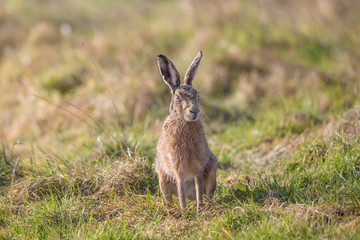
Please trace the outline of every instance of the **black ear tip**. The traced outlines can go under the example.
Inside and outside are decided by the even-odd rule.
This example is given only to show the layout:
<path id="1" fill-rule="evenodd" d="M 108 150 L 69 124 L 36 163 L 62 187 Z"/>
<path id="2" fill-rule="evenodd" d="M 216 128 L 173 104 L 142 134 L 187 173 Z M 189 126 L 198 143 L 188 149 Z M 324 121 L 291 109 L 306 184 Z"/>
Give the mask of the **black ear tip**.
<path id="1" fill-rule="evenodd" d="M 166 57 L 164 55 L 160 54 L 156 56 L 159 58 L 166 59 Z"/>

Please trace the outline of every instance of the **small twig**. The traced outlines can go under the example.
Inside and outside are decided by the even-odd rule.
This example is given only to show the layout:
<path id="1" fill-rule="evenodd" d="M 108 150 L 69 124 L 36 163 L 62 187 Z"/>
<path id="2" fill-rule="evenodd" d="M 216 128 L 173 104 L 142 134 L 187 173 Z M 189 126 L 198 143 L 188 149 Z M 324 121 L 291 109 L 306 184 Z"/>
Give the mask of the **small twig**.
<path id="1" fill-rule="evenodd" d="M 118 119 L 118 123 L 120 123 L 120 116 L 119 111 L 116 105 L 113 97 L 106 83 L 104 78 L 99 69 L 98 65 L 94 59 L 93 55 L 88 51 L 84 42 L 81 42 L 83 48 L 89 57 L 92 63 L 93 64 L 96 71 L 100 78 L 103 83 L 104 86 L 112 101 L 113 106 L 116 112 L 116 115 Z"/>
<path id="2" fill-rule="evenodd" d="M 9 189 L 10 195 L 13 191 L 14 181 L 15 177 L 16 169 L 18 163 L 20 159 L 19 157 L 18 157 L 14 165 L 13 170 L 11 176 L 11 180 L 10 191 Z"/>

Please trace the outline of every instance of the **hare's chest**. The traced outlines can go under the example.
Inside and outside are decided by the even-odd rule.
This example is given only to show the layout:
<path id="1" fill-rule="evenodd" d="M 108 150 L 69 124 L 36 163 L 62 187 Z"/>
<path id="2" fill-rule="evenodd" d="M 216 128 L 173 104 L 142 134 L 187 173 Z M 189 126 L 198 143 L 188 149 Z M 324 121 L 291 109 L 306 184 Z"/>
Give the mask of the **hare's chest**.
<path id="1" fill-rule="evenodd" d="M 190 138 L 189 141 L 179 141 L 177 145 L 172 150 L 168 156 L 172 166 L 183 174 L 186 179 L 192 179 L 197 173 L 201 172 L 204 168 L 209 158 L 208 146 L 207 146 L 206 142 L 201 141 L 193 141 L 192 142 Z"/>

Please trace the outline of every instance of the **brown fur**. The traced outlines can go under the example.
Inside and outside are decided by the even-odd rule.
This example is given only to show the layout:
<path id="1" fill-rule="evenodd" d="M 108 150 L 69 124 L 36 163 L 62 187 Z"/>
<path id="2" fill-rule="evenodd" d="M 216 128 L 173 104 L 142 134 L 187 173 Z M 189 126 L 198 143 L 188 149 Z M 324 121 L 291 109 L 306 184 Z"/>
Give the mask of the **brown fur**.
<path id="1" fill-rule="evenodd" d="M 200 120 L 200 113 L 199 94 L 191 85 L 192 81 L 195 76 L 202 55 L 201 50 L 190 66 L 185 76 L 184 83 L 187 85 L 180 85 L 179 75 L 176 69 L 169 59 L 162 55 L 159 55 L 159 68 L 165 82 L 169 86 L 172 91 L 172 98 L 169 110 L 170 114 L 165 120 L 162 132 L 158 141 L 156 157 L 155 170 L 158 176 L 160 189 L 167 202 L 172 202 L 171 195 L 179 197 L 182 210 L 186 208 L 186 199 L 196 199 L 198 209 L 202 202 L 202 198 L 204 194 L 210 200 L 216 187 L 216 176 L 217 158 L 210 150 L 205 136 L 202 124 Z"/>

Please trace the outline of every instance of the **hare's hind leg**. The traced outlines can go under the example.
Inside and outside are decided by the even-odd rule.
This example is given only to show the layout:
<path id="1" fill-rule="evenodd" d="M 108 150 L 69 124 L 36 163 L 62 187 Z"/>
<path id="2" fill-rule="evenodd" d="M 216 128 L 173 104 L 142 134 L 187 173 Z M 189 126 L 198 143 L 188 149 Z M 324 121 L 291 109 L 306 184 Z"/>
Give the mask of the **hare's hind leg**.
<path id="1" fill-rule="evenodd" d="M 176 185 L 169 176 L 168 177 L 165 173 L 161 172 L 162 173 L 158 174 L 159 178 L 159 184 L 160 190 L 165 199 L 168 204 L 172 204 L 172 199 L 171 195 L 174 194 L 176 194 Z"/>
<path id="2" fill-rule="evenodd" d="M 208 200 L 210 200 L 212 197 L 216 187 L 216 170 L 218 161 L 216 157 L 213 153 L 211 153 L 210 160 L 210 162 L 206 169 L 204 176 L 204 186 L 205 194 Z"/>

